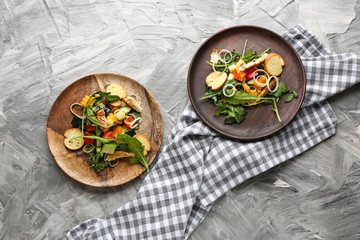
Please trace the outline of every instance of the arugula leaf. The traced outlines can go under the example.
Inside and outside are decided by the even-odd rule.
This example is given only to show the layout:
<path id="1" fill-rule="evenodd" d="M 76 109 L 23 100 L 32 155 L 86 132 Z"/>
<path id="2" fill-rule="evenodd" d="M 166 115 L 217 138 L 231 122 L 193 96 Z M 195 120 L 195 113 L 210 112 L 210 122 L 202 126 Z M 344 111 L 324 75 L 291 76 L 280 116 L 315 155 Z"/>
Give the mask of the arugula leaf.
<path id="1" fill-rule="evenodd" d="M 96 172 L 101 172 L 104 168 L 108 167 L 110 163 L 107 161 L 102 161 L 102 156 L 101 154 L 96 152 L 97 151 L 94 151 L 90 153 L 90 155 L 89 162 L 90 166 L 94 168 Z"/>
<path id="2" fill-rule="evenodd" d="M 99 104 L 101 105 L 98 105 L 94 107 L 92 107 L 92 111 L 95 112 L 97 112 L 101 109 L 105 107 L 105 105 L 103 104 Z"/>
<path id="3" fill-rule="evenodd" d="M 242 58 L 245 59 L 246 59 L 251 57 L 253 53 L 253 49 L 250 49 L 248 53 Z"/>
<path id="4" fill-rule="evenodd" d="M 130 162 L 138 162 L 142 164 L 147 170 L 148 173 L 149 171 L 149 169 L 147 160 L 143 153 L 144 149 L 144 147 L 139 140 L 130 136 L 126 134 L 121 134 L 117 136 L 116 141 L 121 144 L 127 144 L 129 149 L 133 154 L 134 152 L 135 157 L 130 159 Z"/>
<path id="5" fill-rule="evenodd" d="M 292 98 L 297 98 L 298 95 L 297 92 L 296 92 L 293 90 L 289 90 L 285 97 L 284 101 L 287 103 L 292 101 L 294 99 Z"/>
<path id="6" fill-rule="evenodd" d="M 222 88 L 218 90 L 214 91 L 207 87 L 205 94 L 199 99 L 204 99 L 211 98 L 215 96 L 221 95 L 222 91 Z"/>
<path id="7" fill-rule="evenodd" d="M 275 98 L 279 98 L 280 97 L 289 91 L 286 86 L 281 80 L 279 83 L 279 85 L 278 89 L 274 92 L 271 92 L 267 95 L 274 96 Z"/>
<path id="8" fill-rule="evenodd" d="M 121 151 L 130 152 L 129 148 L 127 144 L 119 144 L 117 148 L 116 149 L 117 151 Z"/>
<path id="9" fill-rule="evenodd" d="M 102 99 L 101 97 L 97 97 L 95 98 L 94 99 L 91 103 L 90 106 L 91 107 L 95 106 L 101 103 Z"/>
<path id="10" fill-rule="evenodd" d="M 115 101 L 120 100 L 120 97 L 116 95 L 111 95 L 111 93 L 109 92 L 104 92 L 101 91 L 97 93 L 102 97 L 106 99 L 110 102 L 114 102 Z"/>
<path id="11" fill-rule="evenodd" d="M 94 139 L 99 141 L 104 144 L 117 144 L 117 141 L 114 139 L 108 139 L 97 136 L 82 136 L 85 138 Z"/>
<path id="12" fill-rule="evenodd" d="M 232 106 L 232 105 L 221 102 L 220 102 L 215 105 L 219 107 L 219 110 L 213 115 L 215 116 L 226 115 L 225 119 L 225 123 L 227 124 L 240 123 L 245 119 L 246 114 L 245 109 L 241 106 Z"/>
<path id="13" fill-rule="evenodd" d="M 233 95 L 235 96 L 229 97 L 224 97 L 224 100 L 228 103 L 234 105 L 245 104 L 249 102 L 254 101 L 261 99 L 272 99 L 270 98 L 264 97 L 260 97 L 254 96 L 242 91 L 238 91 Z"/>
<path id="14" fill-rule="evenodd" d="M 245 119 L 246 113 L 243 107 L 239 106 L 235 107 L 230 106 L 232 107 L 227 109 L 229 110 L 226 110 L 227 115 L 228 114 L 225 118 L 225 123 L 227 124 L 231 124 L 237 122 L 235 123 L 240 123 Z"/>

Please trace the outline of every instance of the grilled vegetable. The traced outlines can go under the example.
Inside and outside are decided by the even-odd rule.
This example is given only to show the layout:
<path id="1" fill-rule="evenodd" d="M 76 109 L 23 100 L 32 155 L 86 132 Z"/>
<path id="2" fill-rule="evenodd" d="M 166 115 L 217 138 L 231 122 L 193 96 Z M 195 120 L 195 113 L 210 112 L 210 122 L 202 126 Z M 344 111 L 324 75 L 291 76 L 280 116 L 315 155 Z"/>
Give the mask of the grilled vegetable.
<path id="1" fill-rule="evenodd" d="M 89 106 L 90 106 L 90 105 L 94 98 L 89 99 L 91 98 L 87 95 L 86 95 L 80 103 L 80 104 L 82 107 Z"/>

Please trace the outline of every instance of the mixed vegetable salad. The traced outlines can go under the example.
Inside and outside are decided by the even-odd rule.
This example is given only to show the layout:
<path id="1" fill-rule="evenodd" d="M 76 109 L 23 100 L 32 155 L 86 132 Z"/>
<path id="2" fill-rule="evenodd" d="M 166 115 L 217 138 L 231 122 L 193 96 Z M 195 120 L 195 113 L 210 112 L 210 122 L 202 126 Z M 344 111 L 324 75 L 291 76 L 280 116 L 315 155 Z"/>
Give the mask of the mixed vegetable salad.
<path id="1" fill-rule="evenodd" d="M 73 128 L 67 130 L 64 134 L 65 138 L 64 143 L 67 148 L 71 150 L 77 150 L 82 148 L 85 153 L 89 154 L 89 164 L 97 173 L 108 167 L 115 167 L 121 159 L 128 159 L 132 163 L 140 163 L 149 171 L 148 163 L 146 157 L 151 148 L 151 144 L 148 138 L 141 134 L 135 133 L 140 127 L 142 118 L 141 114 L 142 108 L 134 97 L 127 97 L 125 88 L 119 84 L 111 84 L 106 88 L 106 92 L 99 91 L 93 93 L 89 96 L 85 96 L 80 103 L 75 103 L 71 105 L 70 109 L 74 116 L 71 122 Z M 75 113 L 75 108 L 80 108 L 83 110 L 81 115 Z"/>
<path id="2" fill-rule="evenodd" d="M 285 95 L 284 102 L 290 102 L 299 95 L 293 90 L 287 88 L 283 81 L 280 80 L 280 76 L 286 63 L 278 53 L 269 53 L 270 47 L 260 54 L 251 49 L 245 54 L 247 41 L 246 40 L 242 54 L 237 53 L 235 50 L 230 51 L 226 49 L 221 50 L 218 48 L 214 49 L 210 57 L 210 61 L 205 62 L 212 67 L 213 71 L 206 78 L 206 92 L 200 99 L 207 99 L 218 107 L 218 111 L 214 115 L 216 116 L 225 115 L 225 124 L 241 123 L 245 119 L 246 115 L 245 107 L 252 107 L 264 103 L 273 105 L 273 109 L 279 122 L 281 122 L 277 104 L 282 96 Z"/>

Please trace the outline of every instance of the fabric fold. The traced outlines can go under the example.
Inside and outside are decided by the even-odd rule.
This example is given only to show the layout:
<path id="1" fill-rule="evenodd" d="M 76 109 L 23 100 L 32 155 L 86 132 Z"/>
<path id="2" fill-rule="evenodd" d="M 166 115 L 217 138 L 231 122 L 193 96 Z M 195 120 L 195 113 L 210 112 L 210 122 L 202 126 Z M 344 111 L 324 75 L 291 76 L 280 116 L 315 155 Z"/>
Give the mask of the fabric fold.
<path id="1" fill-rule="evenodd" d="M 229 139 L 217 133 L 204 124 L 197 115 L 191 105 L 187 106 L 174 127 L 169 137 L 168 142 L 160 154 L 157 162 L 145 179 L 135 199 L 110 214 L 104 219 L 92 219 L 80 224 L 66 234 L 69 239 L 186 239 L 201 222 L 210 210 L 213 203 L 221 196 L 234 187 L 250 178 L 300 154 L 334 134 L 336 125 L 336 117 L 326 99 L 360 81 L 359 63 L 360 59 L 360 54 L 331 54 L 317 38 L 301 26 L 296 26 L 284 34 L 284 38 L 290 43 L 301 57 L 303 62 L 307 78 L 305 99 L 301 108 L 293 120 L 280 131 L 265 139 L 253 142 L 243 142 Z"/>

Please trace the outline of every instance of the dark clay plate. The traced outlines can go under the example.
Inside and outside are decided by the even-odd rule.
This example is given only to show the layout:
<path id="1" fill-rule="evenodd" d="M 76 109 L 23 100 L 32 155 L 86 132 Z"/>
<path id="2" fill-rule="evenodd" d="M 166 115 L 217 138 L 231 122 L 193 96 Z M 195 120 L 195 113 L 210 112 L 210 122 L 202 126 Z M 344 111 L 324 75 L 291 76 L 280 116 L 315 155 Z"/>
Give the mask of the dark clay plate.
<path id="1" fill-rule="evenodd" d="M 88 161 L 89 155 L 85 154 L 82 149 L 74 151 L 68 150 L 64 145 L 64 132 L 71 127 L 71 121 L 73 116 L 69 109 L 72 103 L 80 102 L 84 96 L 100 90 L 104 91 L 106 86 L 111 83 L 118 83 L 125 87 L 128 96 L 133 95 L 143 108 L 142 117 L 140 128 L 137 132 L 143 134 L 150 140 L 152 149 L 148 152 L 147 158 L 149 165 L 153 162 L 160 148 L 163 134 L 163 124 L 161 114 L 157 104 L 152 95 L 139 83 L 123 75 L 110 73 L 100 73 L 84 77 L 76 81 L 66 88 L 58 97 L 51 108 L 48 119 L 47 130 L 47 137 L 49 148 L 57 164 L 67 175 L 76 180 L 87 185 L 98 187 L 111 187 L 123 184 L 128 182 L 135 178 L 146 170 L 139 164 L 130 164 L 128 160 L 124 159 L 114 168 L 109 167 L 98 173 L 89 165 Z"/>
<path id="2" fill-rule="evenodd" d="M 292 120 L 298 111 L 304 98 L 306 82 L 304 68 L 299 56 L 290 44 L 283 38 L 279 35 L 269 30 L 255 26 L 236 26 L 221 31 L 213 35 L 202 44 L 195 54 L 190 65 L 188 76 L 188 91 L 190 99 L 195 110 L 203 121 L 210 127 L 216 131 L 228 137 L 245 141 L 256 140 L 267 137 L 283 128 Z M 260 53 L 270 47 L 272 52 L 280 54 L 286 63 L 280 78 L 288 88 L 294 90 L 298 93 L 298 97 L 289 103 L 285 103 L 283 97 L 279 100 L 278 107 L 282 122 L 279 124 L 272 105 L 261 104 L 254 107 L 246 107 L 247 114 L 246 118 L 242 123 L 229 125 L 224 123 L 225 116 L 215 117 L 214 114 L 218 108 L 207 99 L 201 100 L 200 98 L 204 95 L 206 86 L 205 81 L 207 75 L 213 71 L 211 67 L 205 61 L 210 60 L 210 55 L 214 48 L 226 49 L 231 50 L 235 49 L 238 53 L 242 53 L 246 39 L 247 39 L 246 53 L 251 49 Z"/>

